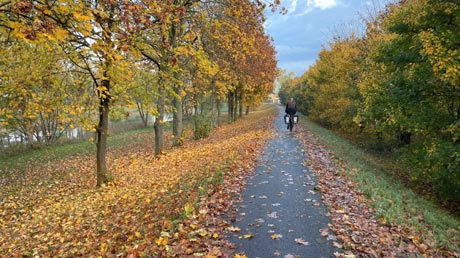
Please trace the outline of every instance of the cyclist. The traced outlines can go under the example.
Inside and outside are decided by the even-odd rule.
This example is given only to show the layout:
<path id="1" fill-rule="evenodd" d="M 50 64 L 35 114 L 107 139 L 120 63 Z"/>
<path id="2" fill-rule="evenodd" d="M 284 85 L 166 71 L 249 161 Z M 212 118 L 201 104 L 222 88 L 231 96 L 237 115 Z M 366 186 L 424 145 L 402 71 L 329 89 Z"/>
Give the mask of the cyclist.
<path id="1" fill-rule="evenodd" d="M 292 98 L 290 98 L 290 99 L 286 105 L 285 112 L 290 115 L 295 115 L 297 111 L 296 107 L 296 103 L 294 99 Z M 289 128 L 289 123 L 288 125 L 288 130 Z"/>

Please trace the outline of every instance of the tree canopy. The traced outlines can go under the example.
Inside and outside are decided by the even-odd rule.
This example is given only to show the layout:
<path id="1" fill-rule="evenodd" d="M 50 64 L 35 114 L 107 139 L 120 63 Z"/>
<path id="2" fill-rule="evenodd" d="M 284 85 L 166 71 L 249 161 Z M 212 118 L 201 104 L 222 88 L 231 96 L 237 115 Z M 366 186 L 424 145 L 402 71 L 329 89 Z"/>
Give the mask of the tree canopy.
<path id="1" fill-rule="evenodd" d="M 55 123 L 54 136 L 68 127 L 81 126 L 96 132 L 98 186 L 107 183 L 110 176 L 106 163 L 106 155 L 109 117 L 126 108 L 138 107 L 141 114 L 151 113 L 159 117 L 155 125 L 155 155 L 162 152 L 163 124 L 162 117 L 167 112 L 173 113 L 174 146 L 183 143 L 183 112 L 189 102 L 195 106 L 206 103 L 210 106 L 205 112 L 216 112 L 218 106 L 226 98 L 230 106 L 229 115 L 234 121 L 237 109 L 258 105 L 273 88 L 277 73 L 275 51 L 270 37 L 266 35 L 263 26 L 265 8 L 279 9 L 279 1 L 217 1 L 195 0 L 159 1 L 154 0 L 130 1 L 40 1 L 19 0 L 2 2 L 0 6 L 0 35 L 2 56 L 0 62 L 4 72 L 0 73 L 0 89 L 2 114 L 0 118 L 3 127 L 10 130 L 22 128 L 28 142 L 33 143 L 38 135 L 49 135 L 50 131 L 37 127 L 39 120 L 53 118 Z M 24 67 L 31 67 L 33 73 L 27 73 Z"/>
<path id="2" fill-rule="evenodd" d="M 397 138 L 405 148 L 405 158 L 417 169 L 407 174 L 411 180 L 432 184 L 436 192 L 445 199 L 457 199 L 460 194 L 459 160 L 460 150 L 460 109 L 459 72 L 460 56 L 458 23 L 460 19 L 460 6 L 457 1 L 423 0 L 406 0 L 386 5 L 385 9 L 365 20 L 367 31 L 360 37 L 353 33 L 345 37 L 333 37 L 328 47 L 322 50 L 316 63 L 301 77 L 292 79 L 288 85 L 283 85 L 282 92 L 285 98 L 290 96 L 304 100 L 302 108 L 309 114 L 312 119 L 336 130 L 349 133 L 364 132 L 374 134 L 380 142 L 387 135 L 393 139 Z"/>

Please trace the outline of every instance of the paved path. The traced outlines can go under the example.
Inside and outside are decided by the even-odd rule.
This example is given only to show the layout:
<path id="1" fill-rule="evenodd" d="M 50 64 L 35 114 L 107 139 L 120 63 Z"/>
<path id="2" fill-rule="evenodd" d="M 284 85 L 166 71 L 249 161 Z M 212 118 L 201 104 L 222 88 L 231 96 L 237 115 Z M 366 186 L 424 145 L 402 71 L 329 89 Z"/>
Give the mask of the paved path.
<path id="1" fill-rule="evenodd" d="M 327 230 L 330 220 L 327 216 L 327 210 L 321 202 L 320 192 L 314 190 L 315 178 L 304 164 L 306 158 L 305 153 L 300 143 L 295 137 L 295 130 L 291 133 L 287 130 L 282 118 L 284 111 L 280 108 L 279 116 L 276 120 L 275 125 L 277 132 L 264 151 L 261 157 L 254 176 L 248 179 L 247 189 L 243 194 L 244 201 L 240 203 L 235 203 L 233 207 L 236 212 L 236 220 L 231 226 L 233 231 L 229 236 L 229 241 L 235 244 L 237 254 L 244 254 L 249 258 L 265 258 L 274 257 L 299 258 L 312 257 L 316 258 L 323 257 L 334 257 L 333 253 L 339 251 L 332 246 L 333 236 Z"/>

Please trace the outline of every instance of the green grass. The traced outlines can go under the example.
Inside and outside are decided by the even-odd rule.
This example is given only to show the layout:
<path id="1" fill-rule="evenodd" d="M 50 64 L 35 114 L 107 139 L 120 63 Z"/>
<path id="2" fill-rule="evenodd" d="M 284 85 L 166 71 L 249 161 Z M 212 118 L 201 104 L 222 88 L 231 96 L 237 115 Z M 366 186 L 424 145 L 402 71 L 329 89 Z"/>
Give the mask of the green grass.
<path id="1" fill-rule="evenodd" d="M 19 169 L 27 167 L 30 163 L 37 162 L 46 162 L 59 159 L 63 159 L 70 156 L 78 154 L 87 154 L 96 152 L 96 144 L 92 143 L 88 140 L 80 140 L 74 142 L 42 147 L 34 149 L 23 150 L 19 152 L 11 154 L 4 154 L 0 155 L 0 174 L 4 171 L 8 171 L 8 168 L 17 168 Z M 137 140 L 140 141 L 146 139 L 139 139 L 135 136 L 142 132 L 153 131 L 152 127 L 148 127 L 112 135 L 108 139 L 108 144 L 109 148 L 126 145 L 127 144 Z"/>
<path id="2" fill-rule="evenodd" d="M 80 154 L 92 154 L 96 155 L 96 144 L 91 142 L 88 140 L 73 140 L 49 146 L 42 146 L 32 149 L 20 148 L 6 152 L 0 153 L 0 175 L 4 175 L 9 172 L 12 168 L 21 170 L 31 165 L 29 163 L 40 162 L 45 163 L 49 161 L 64 159 L 73 155 Z M 125 131 L 123 132 L 111 134 L 108 138 L 108 149 L 115 148 L 130 144 L 145 142 L 146 139 L 138 136 L 143 133 L 151 133 L 152 140 L 153 142 L 154 130 L 151 126 L 134 129 L 129 130 L 129 125 L 124 125 L 120 122 L 114 122 L 121 124 L 117 126 L 118 129 L 113 131 Z M 184 120 L 184 129 L 186 135 L 191 134 L 194 129 L 193 119 Z M 164 131 L 172 131 L 172 123 L 165 123 Z M 140 124 L 140 120 L 136 118 L 131 118 L 129 124 Z M 226 124 L 226 114 L 222 114 L 222 119 Z M 132 116 L 138 116 L 134 111 Z M 223 108 L 227 108 L 225 104 Z"/>
<path id="3" fill-rule="evenodd" d="M 460 252 L 460 246 L 458 242 L 460 238 L 460 219 L 415 193 L 407 187 L 394 176 L 405 166 L 395 159 L 383 158 L 365 151 L 325 129 L 311 122 L 306 119 L 302 119 L 307 127 L 326 147 L 330 151 L 336 155 L 341 161 L 345 161 L 347 165 L 347 175 L 349 179 L 357 183 L 359 188 L 369 199 L 372 205 L 375 209 L 377 218 L 409 228 L 413 229 L 429 242 L 433 242 L 440 248 L 446 248 L 456 252 Z"/>

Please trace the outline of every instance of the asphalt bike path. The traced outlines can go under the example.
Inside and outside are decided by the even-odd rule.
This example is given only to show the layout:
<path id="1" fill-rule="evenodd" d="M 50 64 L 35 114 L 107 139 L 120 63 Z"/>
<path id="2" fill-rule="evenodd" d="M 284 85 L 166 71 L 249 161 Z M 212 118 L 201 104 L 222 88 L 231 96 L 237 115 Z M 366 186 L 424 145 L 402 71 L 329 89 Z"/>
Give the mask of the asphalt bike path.
<path id="1" fill-rule="evenodd" d="M 295 138 L 296 128 L 290 133 L 283 121 L 284 110 L 279 106 L 279 114 L 275 121 L 276 133 L 267 145 L 260 158 L 253 177 L 247 179 L 247 187 L 243 194 L 243 202 L 234 203 L 232 209 L 236 214 L 236 220 L 232 223 L 230 228 L 229 241 L 235 245 L 235 253 L 251 258 L 287 257 L 285 258 L 334 257 L 334 252 L 340 251 L 331 245 L 336 238 L 327 231 L 329 220 L 327 210 L 321 200 L 320 192 L 315 190 L 315 179 L 307 167 L 308 161 L 301 143 Z"/>

